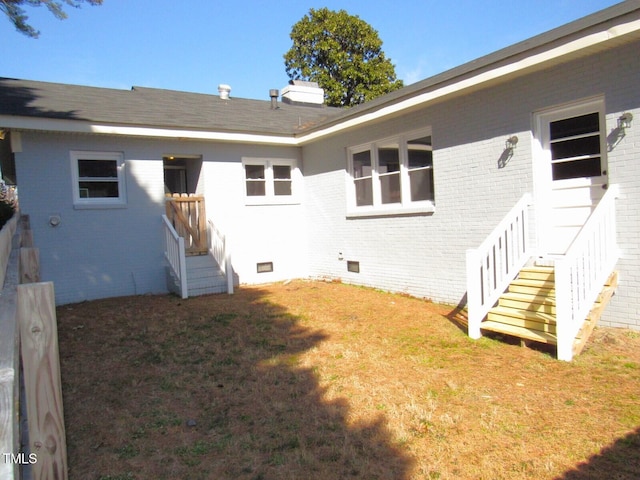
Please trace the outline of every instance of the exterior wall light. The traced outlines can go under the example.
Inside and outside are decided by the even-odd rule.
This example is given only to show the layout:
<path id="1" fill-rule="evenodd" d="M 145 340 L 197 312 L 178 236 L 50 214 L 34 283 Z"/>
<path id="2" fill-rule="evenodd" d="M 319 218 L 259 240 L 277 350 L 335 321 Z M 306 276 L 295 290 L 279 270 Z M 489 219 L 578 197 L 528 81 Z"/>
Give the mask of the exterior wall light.
<path id="1" fill-rule="evenodd" d="M 622 130 L 624 130 L 631 127 L 631 124 L 633 119 L 633 115 L 629 112 L 624 112 L 618 119 L 618 127 Z"/>
<path id="2" fill-rule="evenodd" d="M 513 150 L 517 145 L 519 138 L 515 135 L 513 135 L 506 140 L 505 144 L 505 148 L 511 150 Z"/>

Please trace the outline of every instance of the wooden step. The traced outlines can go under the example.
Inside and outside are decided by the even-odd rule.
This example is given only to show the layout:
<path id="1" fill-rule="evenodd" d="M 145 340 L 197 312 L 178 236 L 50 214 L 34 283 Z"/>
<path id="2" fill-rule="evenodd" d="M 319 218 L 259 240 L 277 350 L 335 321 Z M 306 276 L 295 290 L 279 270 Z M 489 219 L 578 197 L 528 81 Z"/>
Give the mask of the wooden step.
<path id="1" fill-rule="evenodd" d="M 554 316 L 543 313 L 529 311 L 497 306 L 490 310 L 487 317 L 487 320 L 499 323 L 509 324 L 520 327 L 552 333 L 555 333 L 556 323 Z"/>
<path id="2" fill-rule="evenodd" d="M 520 293 L 543 296 L 555 296 L 555 281 L 548 280 L 546 281 L 526 279 L 517 278 L 511 282 L 508 288 L 508 291 L 514 293 Z"/>
<path id="3" fill-rule="evenodd" d="M 510 292 L 506 292 L 499 298 L 499 306 L 517 309 L 544 313 L 552 315 L 556 314 L 555 298 L 548 295 L 538 295 Z"/>
<path id="4" fill-rule="evenodd" d="M 542 331 L 529 329 L 524 327 L 496 322 L 488 320 L 481 324 L 482 329 L 495 332 L 509 335 L 527 340 L 556 345 L 558 340 L 554 334 Z"/>
<path id="5" fill-rule="evenodd" d="M 536 280 L 549 281 L 554 282 L 554 267 L 535 266 L 523 268 L 519 273 L 518 278 L 523 279 L 532 280 Z"/>

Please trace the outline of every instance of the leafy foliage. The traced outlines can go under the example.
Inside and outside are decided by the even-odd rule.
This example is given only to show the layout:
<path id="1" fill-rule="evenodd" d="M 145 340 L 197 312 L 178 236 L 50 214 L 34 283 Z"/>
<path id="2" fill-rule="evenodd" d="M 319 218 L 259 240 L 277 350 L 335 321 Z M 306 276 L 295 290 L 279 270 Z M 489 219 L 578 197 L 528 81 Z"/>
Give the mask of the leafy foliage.
<path id="1" fill-rule="evenodd" d="M 60 1 L 50 0 L 0 0 L 0 10 L 7 15 L 9 19 L 15 26 L 18 31 L 32 38 L 38 38 L 40 32 L 27 23 L 28 17 L 22 6 L 46 6 L 53 15 L 59 19 L 65 19 L 67 16 L 63 9 L 64 4 L 76 8 L 80 7 L 80 2 L 86 2 L 92 5 L 101 5 L 103 0 L 64 0 Z"/>
<path id="2" fill-rule="evenodd" d="M 0 229 L 8 221 L 12 218 L 17 209 L 17 206 L 13 196 L 9 194 L 9 189 L 4 182 L 0 180 Z"/>
<path id="3" fill-rule="evenodd" d="M 396 78 L 394 66 L 382 50 L 382 44 L 377 31 L 359 17 L 348 14 L 345 10 L 332 11 L 327 8 L 313 9 L 293 26 L 290 36 L 293 42 L 291 49 L 284 55 L 286 71 L 291 80 L 316 81 L 325 91 L 325 96 L 328 106 L 351 106 L 359 104 L 402 87 L 404 83 Z"/>

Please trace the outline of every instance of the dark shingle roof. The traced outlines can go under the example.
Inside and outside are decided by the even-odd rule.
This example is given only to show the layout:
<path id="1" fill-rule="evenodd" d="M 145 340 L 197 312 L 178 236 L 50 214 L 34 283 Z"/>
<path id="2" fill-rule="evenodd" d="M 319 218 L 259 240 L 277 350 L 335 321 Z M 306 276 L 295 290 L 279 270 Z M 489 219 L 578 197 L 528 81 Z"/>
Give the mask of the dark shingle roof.
<path id="1" fill-rule="evenodd" d="M 317 124 L 339 113 L 339 109 L 322 106 L 308 106 L 290 105 L 279 101 L 277 109 L 272 109 L 270 101 L 233 98 L 222 100 L 220 96 L 140 87 L 134 87 L 130 90 L 122 90 L 23 80 L 0 78 L 0 115 L 9 115 L 58 119 L 81 120 L 95 123 L 211 131 L 259 133 L 278 135 L 290 135 Z"/>

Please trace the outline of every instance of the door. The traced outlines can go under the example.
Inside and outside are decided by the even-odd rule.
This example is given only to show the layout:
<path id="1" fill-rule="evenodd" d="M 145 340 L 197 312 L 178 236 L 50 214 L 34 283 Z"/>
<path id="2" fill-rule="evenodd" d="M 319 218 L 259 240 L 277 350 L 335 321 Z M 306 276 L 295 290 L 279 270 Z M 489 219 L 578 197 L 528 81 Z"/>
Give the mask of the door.
<path id="1" fill-rule="evenodd" d="M 536 161 L 540 162 L 537 179 L 539 183 L 536 189 L 538 202 L 540 206 L 539 231 L 543 233 L 540 241 L 543 255 L 561 255 L 565 253 L 605 192 L 608 185 L 608 179 L 606 161 L 606 134 L 604 114 L 604 101 L 597 99 L 537 114 L 537 133 L 541 148 L 541 153 Z"/>

